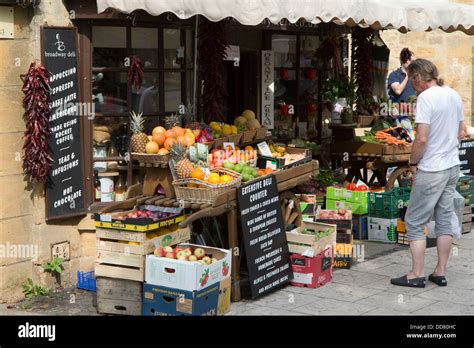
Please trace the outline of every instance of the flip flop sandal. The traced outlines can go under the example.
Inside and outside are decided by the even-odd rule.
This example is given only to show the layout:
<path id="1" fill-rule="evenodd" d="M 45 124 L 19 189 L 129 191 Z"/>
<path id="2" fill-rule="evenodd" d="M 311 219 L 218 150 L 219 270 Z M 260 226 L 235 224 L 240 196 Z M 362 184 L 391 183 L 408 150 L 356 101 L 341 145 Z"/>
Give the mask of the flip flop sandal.
<path id="1" fill-rule="evenodd" d="M 392 278 L 390 282 L 394 285 L 407 287 L 424 288 L 426 284 L 426 280 L 425 277 L 416 278 L 412 279 L 408 279 L 406 274 L 404 276 L 397 278 Z"/>
<path id="2" fill-rule="evenodd" d="M 447 286 L 447 281 L 445 277 L 446 276 L 434 276 L 432 273 L 428 278 L 429 280 L 439 286 Z"/>

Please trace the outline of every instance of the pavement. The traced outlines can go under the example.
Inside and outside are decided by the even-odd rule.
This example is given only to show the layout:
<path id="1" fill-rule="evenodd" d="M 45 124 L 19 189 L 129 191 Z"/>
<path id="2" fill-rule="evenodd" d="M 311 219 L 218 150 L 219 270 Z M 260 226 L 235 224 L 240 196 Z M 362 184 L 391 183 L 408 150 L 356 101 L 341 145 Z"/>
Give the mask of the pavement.
<path id="1" fill-rule="evenodd" d="M 421 289 L 398 287 L 390 284 L 390 278 L 400 276 L 409 271 L 411 264 L 411 257 L 407 246 L 362 241 L 359 245 L 364 247 L 364 259 L 355 262 L 351 269 L 338 269 L 334 271 L 332 282 L 316 289 L 301 287 L 288 286 L 256 300 L 243 300 L 237 303 L 232 303 L 230 315 L 404 315 L 474 315 L 474 233 L 463 234 L 462 239 L 454 243 L 448 265 L 448 287 L 440 287 L 428 281 L 426 287 Z M 97 315 L 95 293 L 74 289 L 66 289 L 46 297 L 41 297 L 14 304 L 0 304 L 0 315 Z M 430 274 L 436 264 L 436 248 L 427 248 L 425 261 L 426 275 Z"/>

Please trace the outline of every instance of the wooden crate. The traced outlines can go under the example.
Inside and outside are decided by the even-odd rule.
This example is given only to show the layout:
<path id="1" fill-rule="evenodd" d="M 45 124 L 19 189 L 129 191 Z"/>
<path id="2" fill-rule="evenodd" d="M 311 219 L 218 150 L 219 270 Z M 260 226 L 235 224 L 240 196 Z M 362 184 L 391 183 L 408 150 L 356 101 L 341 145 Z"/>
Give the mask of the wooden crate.
<path id="1" fill-rule="evenodd" d="M 323 251 L 336 243 L 336 226 L 317 222 L 302 221 L 302 226 L 290 232 L 286 233 L 290 253 L 294 253 L 303 254 L 307 251 L 312 250 L 315 256 L 316 255 Z M 301 233 L 306 229 L 312 230 L 315 233 L 329 230 L 333 233 L 316 241 L 314 234 Z"/>
<path id="2" fill-rule="evenodd" d="M 142 283 L 137 281 L 101 277 L 97 277 L 97 311 L 102 314 L 134 315 L 137 316 L 142 315 Z"/>
<path id="3" fill-rule="evenodd" d="M 146 232 L 128 232 L 116 230 L 104 229 L 97 229 L 96 234 L 97 239 L 96 246 L 97 251 L 96 260 L 95 273 L 97 277 L 104 277 L 125 279 L 143 282 L 145 273 L 145 259 L 146 255 L 152 253 L 157 245 L 167 246 L 189 241 L 191 236 L 191 232 L 189 227 L 151 239 L 147 239 Z M 136 242 L 138 245 L 125 244 L 129 242 Z"/>
<path id="4" fill-rule="evenodd" d="M 472 224 L 472 222 L 464 222 L 462 226 L 462 234 L 465 234 L 471 232 Z"/>

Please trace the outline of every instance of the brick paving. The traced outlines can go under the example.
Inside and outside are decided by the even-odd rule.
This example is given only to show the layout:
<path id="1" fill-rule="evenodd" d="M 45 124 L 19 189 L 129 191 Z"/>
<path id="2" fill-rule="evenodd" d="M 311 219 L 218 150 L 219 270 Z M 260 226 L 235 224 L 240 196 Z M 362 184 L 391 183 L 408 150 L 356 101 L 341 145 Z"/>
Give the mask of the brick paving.
<path id="1" fill-rule="evenodd" d="M 411 257 L 407 246 L 382 244 L 364 241 L 365 251 L 365 260 L 356 262 L 350 270 L 335 270 L 332 282 L 318 289 L 313 289 L 289 286 L 254 301 L 246 300 L 232 304 L 230 315 L 474 315 L 474 233 L 464 234 L 462 239 L 454 243 L 448 267 L 448 286 L 443 288 L 427 281 L 427 286 L 422 289 L 397 287 L 390 284 L 389 279 L 407 272 L 411 263 Z M 0 304 L 0 315 L 97 315 L 95 297 L 93 293 L 76 289 L 67 289 L 49 296 L 28 300 L 12 305 Z M 436 248 L 428 248 L 425 263 L 427 276 L 436 265 Z"/>

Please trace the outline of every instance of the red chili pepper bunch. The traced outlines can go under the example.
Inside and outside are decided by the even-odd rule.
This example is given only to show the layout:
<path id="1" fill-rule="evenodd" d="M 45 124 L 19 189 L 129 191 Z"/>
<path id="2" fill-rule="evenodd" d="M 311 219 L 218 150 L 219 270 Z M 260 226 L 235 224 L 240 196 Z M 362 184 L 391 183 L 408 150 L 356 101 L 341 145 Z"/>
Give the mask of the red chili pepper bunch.
<path id="1" fill-rule="evenodd" d="M 25 174 L 40 182 L 46 182 L 48 177 L 49 170 L 54 162 L 49 153 L 48 142 L 51 131 L 49 127 L 49 121 L 50 109 L 48 101 L 50 92 L 49 76 L 50 74 L 42 64 L 37 65 L 33 61 L 26 75 L 21 76 L 24 83 L 22 90 L 25 95 L 23 101 L 23 105 L 25 109 L 24 118 L 26 125 L 26 129 L 24 135 L 24 142 L 23 169 Z"/>
<path id="2" fill-rule="evenodd" d="M 130 84 L 136 89 L 137 93 L 139 93 L 141 85 L 143 81 L 144 73 L 144 69 L 143 64 L 138 56 L 134 55 L 130 57 L 130 65 L 128 71 L 128 83 Z"/>

